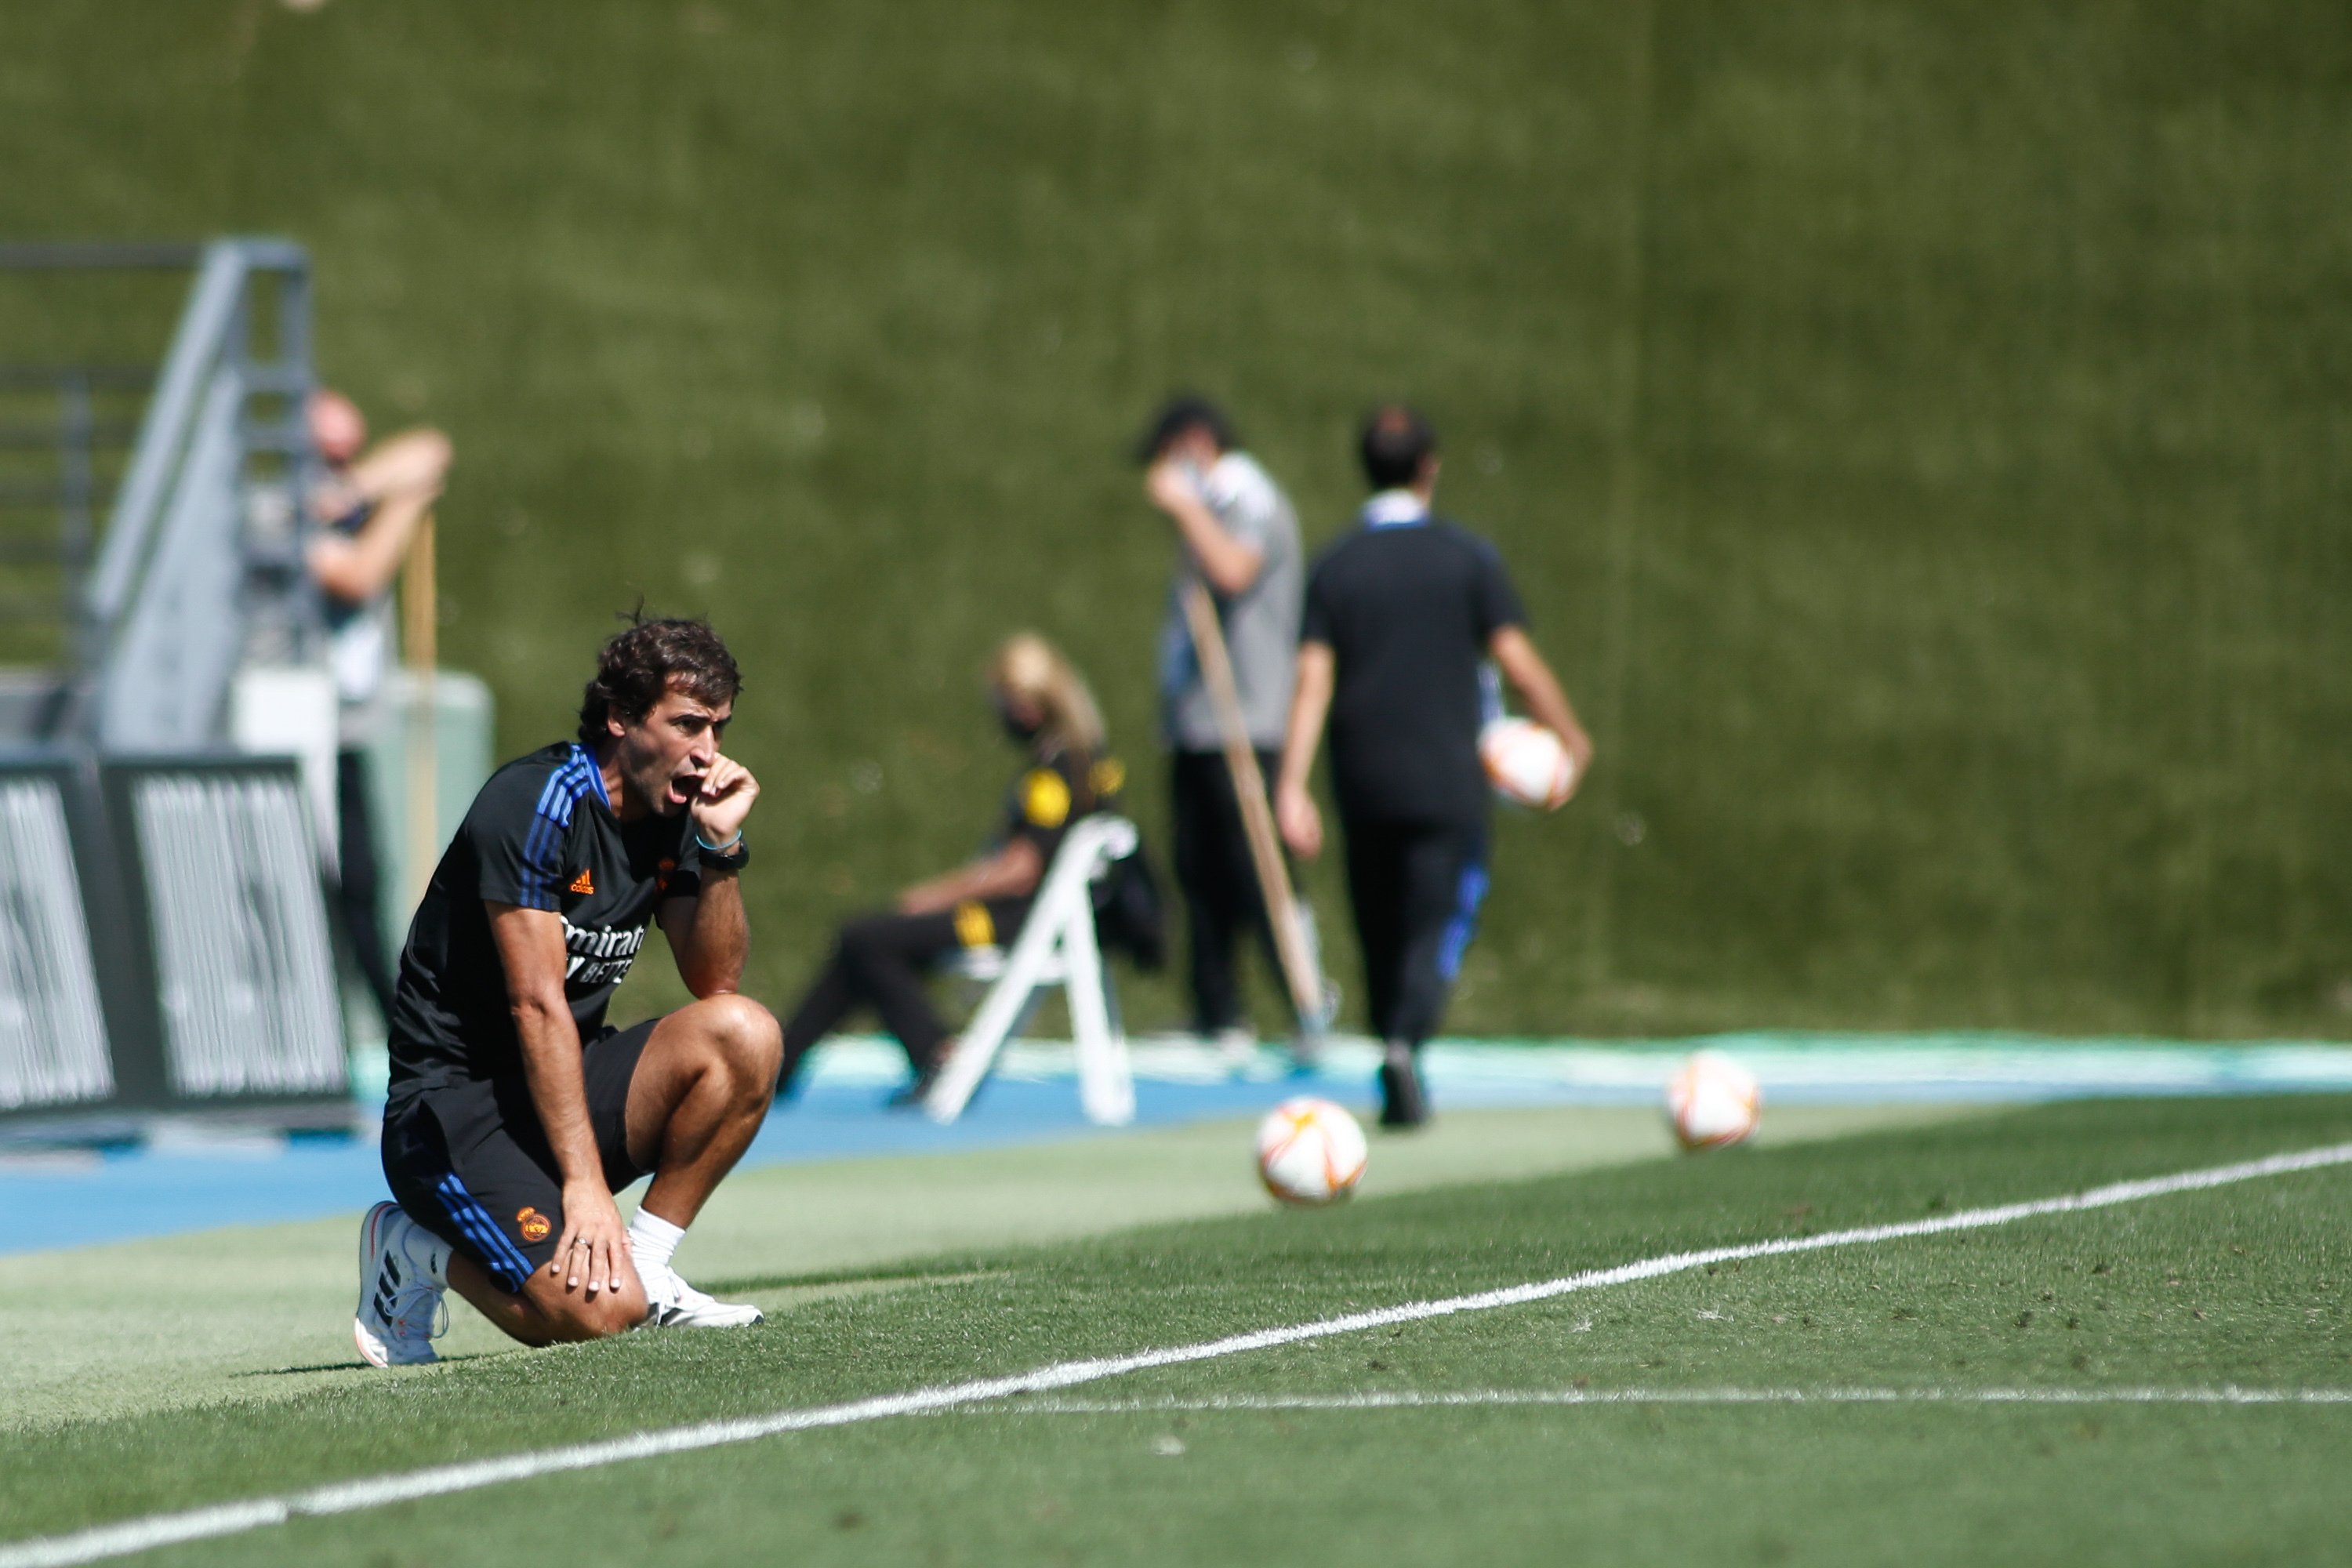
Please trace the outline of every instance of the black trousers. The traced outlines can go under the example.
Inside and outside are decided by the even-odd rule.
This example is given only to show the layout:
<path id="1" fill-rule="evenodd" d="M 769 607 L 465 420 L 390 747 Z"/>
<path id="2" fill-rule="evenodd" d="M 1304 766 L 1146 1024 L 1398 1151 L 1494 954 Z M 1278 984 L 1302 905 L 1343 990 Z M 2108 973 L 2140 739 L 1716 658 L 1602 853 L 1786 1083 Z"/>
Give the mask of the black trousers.
<path id="1" fill-rule="evenodd" d="M 872 1006 L 885 1029 L 898 1038 L 918 1075 L 931 1067 L 949 1031 L 927 994 L 928 975 L 942 957 L 968 944 L 959 931 L 958 910 L 916 915 L 885 912 L 853 919 L 842 928 L 827 963 L 785 1026 L 778 1094 L 790 1091 L 805 1054 L 860 1007 Z M 1013 941 L 1032 900 L 1025 899 L 987 900 L 991 941 L 1002 946 Z"/>
<path id="2" fill-rule="evenodd" d="M 1402 1040 L 1416 1048 L 1437 1029 L 1488 885 L 1484 824 L 1346 821 L 1343 825 L 1349 889 L 1365 968 L 1366 991 L 1373 1034 L 1385 1040 Z"/>
<path id="3" fill-rule="evenodd" d="M 1245 933 L 1254 934 L 1272 974 L 1281 976 L 1280 960 L 1257 880 L 1232 778 L 1222 753 L 1177 751 L 1172 756 L 1171 773 L 1174 876 L 1184 896 L 1194 1028 L 1204 1036 L 1244 1023 L 1244 1014 L 1235 965 L 1237 942 Z M 1271 780 L 1278 765 L 1277 753 L 1259 752 L 1260 769 Z"/>
<path id="4" fill-rule="evenodd" d="M 353 749 L 338 752 L 337 784 L 340 874 L 336 898 L 342 926 L 355 960 L 384 1020 L 392 1017 L 394 981 L 379 914 L 380 872 L 364 754 Z"/>

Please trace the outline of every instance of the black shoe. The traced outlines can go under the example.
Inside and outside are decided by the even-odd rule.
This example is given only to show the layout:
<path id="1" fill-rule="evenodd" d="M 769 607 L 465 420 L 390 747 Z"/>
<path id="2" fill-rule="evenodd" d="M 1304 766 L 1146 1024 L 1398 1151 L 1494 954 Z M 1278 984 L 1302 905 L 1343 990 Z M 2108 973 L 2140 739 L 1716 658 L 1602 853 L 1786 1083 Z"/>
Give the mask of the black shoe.
<path id="1" fill-rule="evenodd" d="M 1415 1058 L 1410 1050 L 1391 1047 L 1379 1072 L 1383 1102 L 1378 1122 L 1384 1128 L 1400 1129 L 1422 1126 L 1429 1120 L 1429 1111 Z"/>
<path id="2" fill-rule="evenodd" d="M 889 1095 L 885 1101 L 886 1108 L 895 1110 L 912 1110 L 921 1108 L 937 1081 L 939 1075 L 937 1067 L 925 1069 Z"/>
<path id="3" fill-rule="evenodd" d="M 929 1059 L 909 1082 L 888 1097 L 885 1105 L 893 1110 L 920 1108 L 943 1073 L 958 1045 L 957 1038 L 950 1037 L 935 1048 Z"/>

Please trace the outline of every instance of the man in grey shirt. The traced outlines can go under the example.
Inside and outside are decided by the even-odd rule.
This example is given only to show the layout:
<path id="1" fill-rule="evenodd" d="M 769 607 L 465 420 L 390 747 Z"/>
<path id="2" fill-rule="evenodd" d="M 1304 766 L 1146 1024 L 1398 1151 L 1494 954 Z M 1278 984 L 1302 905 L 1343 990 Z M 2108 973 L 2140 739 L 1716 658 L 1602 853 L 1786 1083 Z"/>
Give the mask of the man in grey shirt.
<path id="1" fill-rule="evenodd" d="M 1139 443 L 1136 456 L 1147 465 L 1146 495 L 1176 528 L 1181 552 L 1160 637 L 1160 679 L 1164 737 L 1171 747 L 1174 870 L 1185 898 L 1195 1029 L 1232 1050 L 1252 1040 L 1236 980 L 1234 948 L 1244 928 L 1255 930 L 1274 975 L 1281 972 L 1219 731 L 1180 598 L 1186 582 L 1196 577 L 1209 588 L 1227 643 L 1247 735 L 1265 777 L 1272 777 L 1282 742 L 1295 663 L 1305 576 L 1297 522 L 1291 503 L 1259 463 L 1244 450 L 1223 411 L 1202 398 L 1183 395 L 1170 401 Z"/>

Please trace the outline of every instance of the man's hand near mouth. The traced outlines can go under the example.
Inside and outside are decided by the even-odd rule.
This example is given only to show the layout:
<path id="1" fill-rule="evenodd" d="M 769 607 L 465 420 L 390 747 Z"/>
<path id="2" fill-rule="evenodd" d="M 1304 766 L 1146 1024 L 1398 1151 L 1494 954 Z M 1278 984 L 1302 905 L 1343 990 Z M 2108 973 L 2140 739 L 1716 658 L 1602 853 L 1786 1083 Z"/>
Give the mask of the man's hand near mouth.
<path id="1" fill-rule="evenodd" d="M 746 768 L 731 759 L 720 755 L 699 782 L 698 793 L 691 777 L 679 780 L 679 787 L 687 792 L 697 835 L 706 847 L 726 847 L 739 836 L 761 788 Z"/>

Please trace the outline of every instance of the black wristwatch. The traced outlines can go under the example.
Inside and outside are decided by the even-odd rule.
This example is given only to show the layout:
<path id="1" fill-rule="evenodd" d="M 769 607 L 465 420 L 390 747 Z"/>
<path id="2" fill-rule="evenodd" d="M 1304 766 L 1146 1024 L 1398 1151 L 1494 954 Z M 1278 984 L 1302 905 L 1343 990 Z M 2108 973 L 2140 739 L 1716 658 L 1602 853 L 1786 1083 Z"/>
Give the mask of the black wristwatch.
<path id="1" fill-rule="evenodd" d="M 728 872 L 739 872 L 748 864 L 750 854 L 749 844 L 740 831 L 726 847 L 713 847 L 703 842 L 698 833 L 696 839 L 701 865 L 709 868 Z"/>

